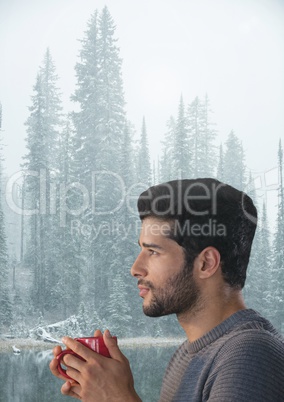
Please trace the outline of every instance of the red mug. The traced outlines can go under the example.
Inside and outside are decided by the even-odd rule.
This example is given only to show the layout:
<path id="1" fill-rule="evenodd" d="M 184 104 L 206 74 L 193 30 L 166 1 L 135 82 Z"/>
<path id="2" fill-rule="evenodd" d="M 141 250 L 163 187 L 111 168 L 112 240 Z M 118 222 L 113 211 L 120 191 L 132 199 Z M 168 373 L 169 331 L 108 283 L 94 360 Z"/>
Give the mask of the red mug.
<path id="1" fill-rule="evenodd" d="M 97 353 L 101 355 L 109 358 L 111 357 L 107 348 L 105 344 L 102 336 L 98 337 L 93 337 L 73 338 L 77 341 L 91 349 Z M 67 349 L 63 351 L 58 355 L 57 354 L 58 366 L 58 370 L 60 374 L 69 379 L 73 379 L 66 374 L 66 370 L 61 366 L 61 361 L 66 354 L 71 354 L 84 361 L 85 361 L 83 358 L 70 349 Z M 116 337 L 112 337 L 115 338 L 116 340 Z"/>

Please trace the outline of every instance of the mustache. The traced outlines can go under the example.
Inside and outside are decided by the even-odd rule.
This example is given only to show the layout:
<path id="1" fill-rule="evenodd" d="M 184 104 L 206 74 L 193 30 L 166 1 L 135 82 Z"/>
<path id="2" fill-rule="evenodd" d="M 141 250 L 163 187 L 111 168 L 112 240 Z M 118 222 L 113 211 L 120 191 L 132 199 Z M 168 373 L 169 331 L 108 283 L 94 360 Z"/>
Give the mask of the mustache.
<path id="1" fill-rule="evenodd" d="M 154 289 L 154 287 L 152 283 L 146 280 L 140 279 L 139 278 L 137 285 L 140 286 L 138 285 L 144 286 L 150 289 Z"/>

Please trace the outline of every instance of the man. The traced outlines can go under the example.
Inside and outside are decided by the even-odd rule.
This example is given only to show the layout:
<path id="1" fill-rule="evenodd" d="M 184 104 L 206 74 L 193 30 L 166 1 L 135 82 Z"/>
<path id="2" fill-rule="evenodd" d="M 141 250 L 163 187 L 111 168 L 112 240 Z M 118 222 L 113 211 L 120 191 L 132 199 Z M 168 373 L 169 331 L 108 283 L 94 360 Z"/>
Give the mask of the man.
<path id="1" fill-rule="evenodd" d="M 141 251 L 131 269 L 131 273 L 137 280 L 145 314 L 154 317 L 176 313 L 179 323 L 186 333 L 187 339 L 176 351 L 167 368 L 162 387 L 160 401 L 190 402 L 284 402 L 284 341 L 268 321 L 252 310 L 246 308 L 241 291 L 245 282 L 251 247 L 256 227 L 257 213 L 251 199 L 245 194 L 214 179 L 197 179 L 173 181 L 152 187 L 140 195 L 138 205 L 142 226 L 139 241 Z M 126 402 L 141 401 L 135 391 L 129 363 L 107 330 L 103 337 L 113 359 L 108 359 L 96 354 L 70 338 L 65 338 L 63 342 L 86 360 L 82 361 L 71 355 L 64 357 L 68 374 L 76 381 L 64 383 L 62 393 L 80 399 L 85 402 L 120 401 Z M 50 365 L 51 370 L 58 378 L 57 362 L 54 358 Z M 58 346 L 54 351 L 55 356 L 61 352 Z M 96 331 L 94 336 L 101 335 L 100 331 Z"/>

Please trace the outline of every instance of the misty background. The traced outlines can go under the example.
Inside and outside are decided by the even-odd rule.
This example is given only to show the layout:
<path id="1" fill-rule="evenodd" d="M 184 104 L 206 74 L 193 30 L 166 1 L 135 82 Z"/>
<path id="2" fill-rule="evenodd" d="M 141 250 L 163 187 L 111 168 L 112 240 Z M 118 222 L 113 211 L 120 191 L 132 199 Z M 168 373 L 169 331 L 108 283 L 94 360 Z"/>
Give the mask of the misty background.
<path id="1" fill-rule="evenodd" d="M 181 335 L 171 317 L 152 320 L 143 316 L 134 281 L 130 278 L 129 270 L 137 252 L 138 222 L 135 213 L 135 197 L 148 185 L 173 178 L 207 176 L 216 177 L 248 192 L 254 199 L 260 212 L 260 224 L 254 247 L 245 294 L 248 305 L 264 313 L 279 329 L 283 331 L 284 279 L 283 253 L 284 227 L 282 168 L 284 116 L 283 68 L 284 6 L 282 1 L 142 1 L 97 2 L 79 1 L 22 2 L 14 0 L 0 4 L 0 74 L 2 186 L 1 234 L 1 330 L 4 334 L 27 336 L 42 334 L 46 331 L 57 336 L 92 333 L 95 327 L 109 327 L 120 337 L 150 334 L 156 336 Z M 132 205 L 122 204 L 116 209 L 122 197 L 118 176 L 130 192 Z M 92 213 L 91 197 L 94 193 L 92 175 L 94 171 L 114 173 L 97 175 L 95 196 L 98 215 Z M 18 213 L 23 209 L 40 211 L 29 215 Z M 84 194 L 90 196 L 89 204 L 80 209 L 86 200 Z M 25 169 L 34 174 L 23 175 Z"/>

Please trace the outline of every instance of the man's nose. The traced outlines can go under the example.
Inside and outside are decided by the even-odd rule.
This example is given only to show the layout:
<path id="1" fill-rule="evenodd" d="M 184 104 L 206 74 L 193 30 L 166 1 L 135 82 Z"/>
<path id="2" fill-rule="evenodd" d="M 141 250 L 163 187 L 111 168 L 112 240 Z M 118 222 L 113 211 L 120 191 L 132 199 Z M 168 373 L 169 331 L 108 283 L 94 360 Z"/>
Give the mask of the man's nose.
<path id="1" fill-rule="evenodd" d="M 145 277 L 147 274 L 146 262 L 141 253 L 140 253 L 133 264 L 130 271 L 132 276 L 135 277 Z"/>

